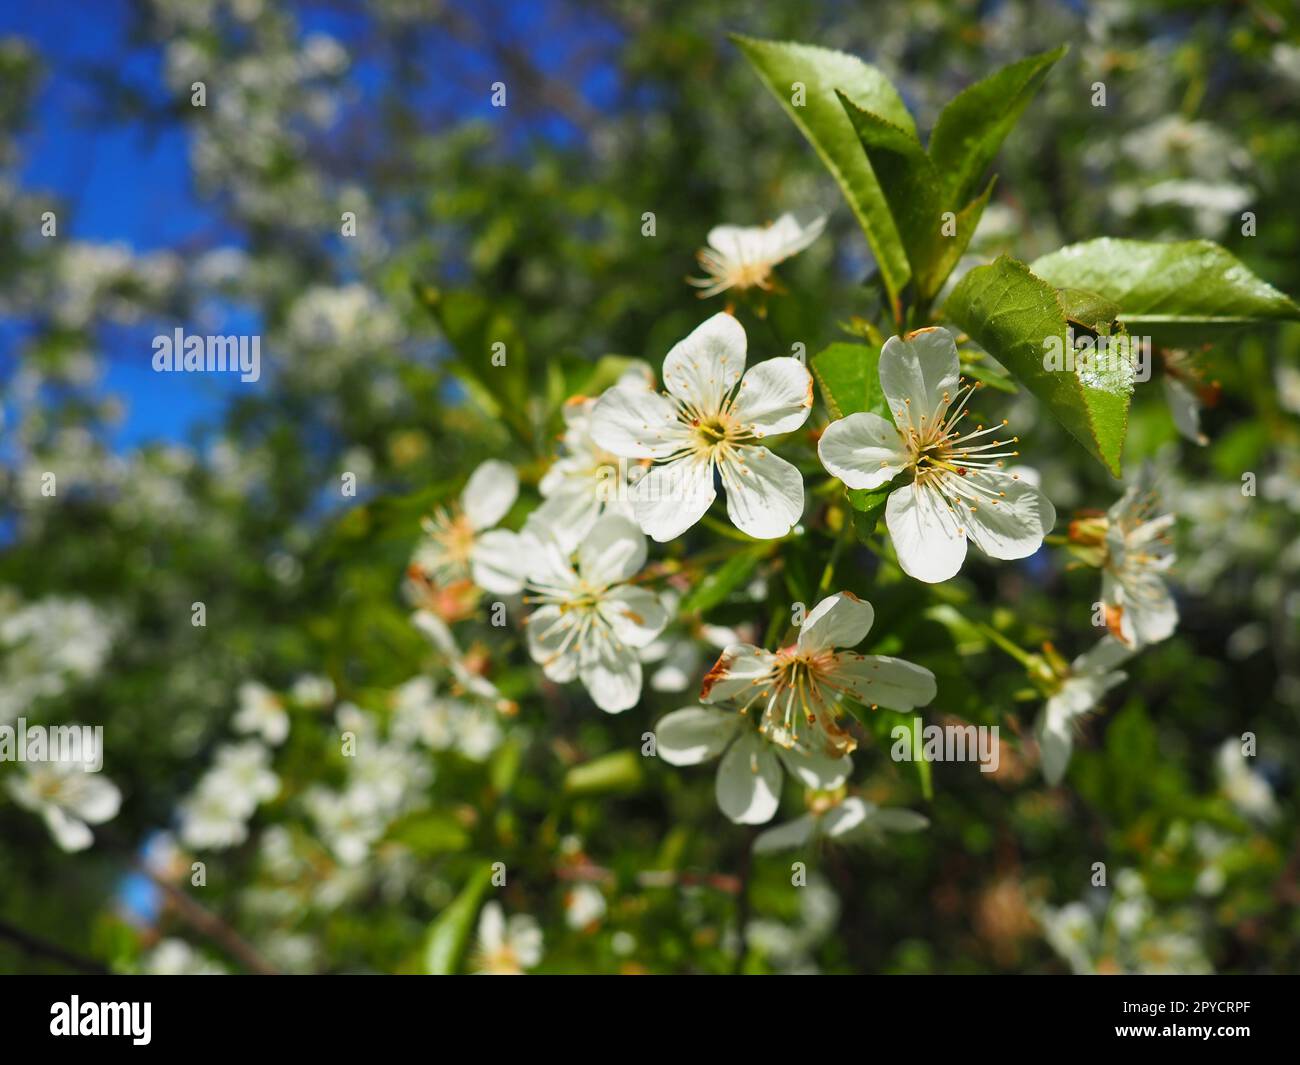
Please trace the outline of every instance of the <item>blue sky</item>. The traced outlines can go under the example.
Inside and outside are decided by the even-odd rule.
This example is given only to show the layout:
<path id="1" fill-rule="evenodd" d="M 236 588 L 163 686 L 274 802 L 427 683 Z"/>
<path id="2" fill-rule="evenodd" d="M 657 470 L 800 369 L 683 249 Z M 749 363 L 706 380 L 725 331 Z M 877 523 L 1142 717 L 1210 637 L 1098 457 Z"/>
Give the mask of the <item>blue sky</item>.
<path id="1" fill-rule="evenodd" d="M 231 242 L 217 213 L 191 189 L 186 132 L 174 125 L 161 132 L 135 125 L 97 123 L 92 67 L 108 65 L 153 99 L 164 100 L 161 49 L 131 40 L 132 6 L 129 0 L 83 0 L 70 15 L 67 5 L 35 3 L 0 5 L 0 37 L 17 36 L 32 42 L 46 66 L 31 125 L 21 138 L 21 179 L 26 189 L 49 191 L 65 204 L 59 220 L 59 240 L 122 241 L 140 253 L 190 242 L 211 243 L 210 234 L 220 231 L 222 244 Z M 138 337 L 106 338 L 104 388 L 125 400 L 127 416 L 110 441 L 121 450 L 149 440 L 184 440 L 197 425 L 215 423 L 238 385 L 227 379 L 213 380 L 210 387 L 175 390 L 151 371 Z M 504 20 L 491 22 L 492 29 L 526 50 L 542 69 L 563 69 L 569 47 L 607 32 L 589 22 L 565 25 L 565 34 L 543 34 L 538 24 L 540 4 L 512 3 L 503 6 Z M 357 36 L 364 15 L 304 3 L 298 17 L 303 32 L 327 32 L 345 42 Z M 462 117 L 489 106 L 486 95 L 452 79 L 434 79 L 429 89 L 431 102 L 451 103 Z M 595 105 L 607 104 L 615 79 L 612 71 L 597 72 L 581 91 Z M 361 60 L 350 73 L 365 98 L 382 83 L 383 73 Z M 491 83 L 491 64 L 457 47 L 459 61 Z M 11 324 L 0 322 L 0 356 L 22 335 Z M 545 129 L 548 136 L 563 138 L 573 133 L 559 119 Z"/>
<path id="2" fill-rule="evenodd" d="M 98 124 L 93 120 L 94 90 L 84 75 L 91 64 L 111 63 L 137 83 L 161 88 L 161 55 L 157 49 L 134 46 L 128 41 L 129 3 L 125 0 L 100 0 L 79 4 L 74 18 L 59 4 L 15 4 L 0 6 L 0 36 L 18 36 L 31 42 L 47 64 L 31 125 L 21 138 L 23 186 L 31 190 L 48 190 L 66 205 L 59 222 L 59 239 L 124 242 L 139 252 L 170 247 L 215 224 L 215 215 L 191 193 L 185 135 L 178 129 L 147 135 L 140 127 Z M 125 398 L 128 415 L 112 439 L 115 446 L 124 449 L 152 439 L 182 440 L 193 425 L 218 418 L 228 394 L 228 382 L 214 382 L 212 388 L 166 389 L 137 351 L 122 351 L 110 342 L 103 388 Z M 12 344 L 15 332 L 6 329 L 0 337 Z"/>

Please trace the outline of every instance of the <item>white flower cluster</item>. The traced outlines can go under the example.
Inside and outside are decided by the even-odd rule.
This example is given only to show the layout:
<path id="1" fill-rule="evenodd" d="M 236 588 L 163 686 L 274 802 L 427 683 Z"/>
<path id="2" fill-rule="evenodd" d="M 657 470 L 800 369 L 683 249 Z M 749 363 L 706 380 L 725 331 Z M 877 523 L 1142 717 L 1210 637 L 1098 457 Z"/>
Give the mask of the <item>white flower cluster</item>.
<path id="1" fill-rule="evenodd" d="M 12 590 L 0 589 L 0 725 L 32 711 L 40 700 L 60 696 L 72 685 L 92 680 L 102 668 L 110 652 L 117 625 L 111 616 L 86 600 L 51 596 L 24 604 Z"/>
<path id="2" fill-rule="evenodd" d="M 1170 534 L 1175 519 L 1172 514 L 1162 513 L 1151 466 L 1145 464 L 1131 486 L 1102 519 L 1087 519 L 1072 526 L 1072 540 L 1098 553 L 1102 576 L 1101 604 L 1108 633 L 1095 647 L 1077 657 L 1067 668 L 1058 670 L 1051 683 L 1055 690 L 1046 703 L 1037 725 L 1042 770 L 1048 782 L 1055 785 L 1063 778 L 1072 753 L 1074 731 L 1080 720 L 1096 708 L 1106 694 L 1127 678 L 1118 668 L 1140 649 L 1170 637 L 1178 623 L 1177 607 L 1163 577 L 1175 560 Z"/>
<path id="3" fill-rule="evenodd" d="M 195 789 L 179 806 L 179 836 L 187 846 L 201 850 L 230 848 L 243 843 L 248 837 L 248 823 L 258 806 L 276 797 L 280 789 L 280 780 L 270 767 L 271 751 L 259 741 L 250 740 L 235 744 L 222 744 L 216 750 L 212 766 L 204 773 Z"/>
<path id="4" fill-rule="evenodd" d="M 1191 910 L 1162 914 L 1148 893 L 1142 874 L 1127 868 L 1116 875 L 1114 890 L 1099 900 L 1101 904 L 1074 902 L 1060 908 L 1041 907 L 1038 916 L 1047 942 L 1076 974 L 1146 974 L 1201 975 L 1214 971 L 1202 946 L 1199 920 Z"/>

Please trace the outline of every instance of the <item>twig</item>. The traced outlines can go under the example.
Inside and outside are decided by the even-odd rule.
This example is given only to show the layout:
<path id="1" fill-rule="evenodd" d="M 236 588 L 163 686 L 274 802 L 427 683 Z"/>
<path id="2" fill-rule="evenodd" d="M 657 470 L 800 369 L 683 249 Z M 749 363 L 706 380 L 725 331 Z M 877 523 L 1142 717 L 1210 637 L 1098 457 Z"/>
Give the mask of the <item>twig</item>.
<path id="1" fill-rule="evenodd" d="M 0 938 L 8 940 L 29 954 L 50 959 L 77 971 L 97 975 L 107 975 L 110 971 L 108 967 L 99 961 L 85 957 L 41 938 L 0 918 Z"/>
<path id="2" fill-rule="evenodd" d="M 136 862 L 137 868 L 162 890 L 181 918 L 199 933 L 208 937 L 255 972 L 265 975 L 275 975 L 279 972 L 253 947 L 223 920 L 173 884 L 160 877 L 142 862 Z"/>

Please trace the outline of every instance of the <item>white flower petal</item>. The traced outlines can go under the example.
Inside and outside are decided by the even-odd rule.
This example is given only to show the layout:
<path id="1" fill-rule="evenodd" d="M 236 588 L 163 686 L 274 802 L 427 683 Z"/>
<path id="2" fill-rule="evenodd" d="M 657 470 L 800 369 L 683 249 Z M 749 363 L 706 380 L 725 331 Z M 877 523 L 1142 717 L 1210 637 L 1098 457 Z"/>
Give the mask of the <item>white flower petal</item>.
<path id="1" fill-rule="evenodd" d="M 745 723 L 740 714 L 707 707 L 685 707 L 665 715 L 655 726 L 656 754 L 665 761 L 674 766 L 696 765 L 718 756 L 734 738 L 737 730 Z"/>
<path id="2" fill-rule="evenodd" d="M 1162 380 L 1167 403 L 1179 434 L 1189 441 L 1203 446 L 1208 444 L 1208 437 L 1200 430 L 1200 401 L 1195 391 L 1180 380 L 1166 375 Z"/>
<path id="3" fill-rule="evenodd" d="M 713 227 L 706 236 L 707 244 L 733 263 L 757 263 L 765 253 L 764 234 L 769 227 L 757 226 L 740 226 L 724 224 Z"/>
<path id="4" fill-rule="evenodd" d="M 860 828 L 877 815 L 878 809 L 874 804 L 857 797 L 848 797 L 824 814 L 819 827 L 822 834 L 830 838 L 843 839 Z"/>
<path id="5" fill-rule="evenodd" d="M 934 489 L 909 484 L 894 490 L 889 496 L 886 506 L 886 522 L 902 569 L 911 576 L 928 583 L 939 583 L 959 573 L 967 551 L 966 537 L 956 517 Z"/>
<path id="6" fill-rule="evenodd" d="M 734 457 L 720 464 L 720 472 L 727 495 L 727 509 L 733 524 L 748 535 L 761 539 L 772 539 L 785 535 L 801 519 L 804 502 L 804 486 L 798 469 L 766 448 L 745 445 L 734 449 Z"/>
<path id="7" fill-rule="evenodd" d="M 713 703 L 722 702 L 751 694 L 759 687 L 765 686 L 771 680 L 776 657 L 769 651 L 747 644 L 736 644 L 727 647 L 705 677 L 702 686 L 700 696 L 701 701 Z"/>
<path id="8" fill-rule="evenodd" d="M 860 599 L 851 592 L 844 591 L 823 599 L 804 619 L 797 642 L 801 650 L 813 651 L 825 649 L 854 647 L 866 637 L 874 621 L 874 611 L 870 603 Z"/>
<path id="9" fill-rule="evenodd" d="M 776 264 L 803 250 L 814 242 L 822 233 L 827 219 L 825 215 L 816 216 L 803 225 L 794 214 L 784 213 L 770 226 L 764 232 L 764 251 L 769 262 Z"/>
<path id="10" fill-rule="evenodd" d="M 852 759 L 847 755 L 832 757 L 818 752 L 808 751 L 800 747 L 788 748 L 777 748 L 777 754 L 787 769 L 807 788 L 826 790 L 840 787 L 852 772 Z"/>
<path id="11" fill-rule="evenodd" d="M 633 707 L 639 701 L 642 687 L 642 665 L 633 653 L 608 641 L 600 641 L 596 646 L 595 653 L 582 659 L 579 665 L 579 676 L 584 686 L 597 706 L 608 713 L 618 713 Z"/>
<path id="12" fill-rule="evenodd" d="M 719 766 L 715 786 L 716 798 L 720 809 L 733 822 L 745 824 L 762 824 L 771 819 L 778 809 L 783 772 L 780 763 L 770 747 L 751 729 L 745 729 L 725 753 Z"/>
<path id="13" fill-rule="evenodd" d="M 541 961 L 544 940 L 542 931 L 534 918 L 526 914 L 517 914 L 509 917 L 507 937 L 516 960 L 522 968 L 533 968 Z"/>
<path id="14" fill-rule="evenodd" d="M 1047 712 L 1050 720 L 1068 722 L 1094 709 L 1101 701 L 1108 691 L 1124 682 L 1127 678 L 1123 672 L 1085 674 L 1066 678 L 1061 687 L 1047 702 Z"/>
<path id="15" fill-rule="evenodd" d="M 1027 557 L 1038 550 L 1044 537 L 1056 523 L 1055 508 L 1040 489 L 1024 480 L 1002 475 L 984 475 L 979 479 L 982 485 L 1006 495 L 995 502 L 981 499 L 973 509 L 962 511 L 968 537 L 987 555 L 993 558 L 1008 560 Z"/>
<path id="16" fill-rule="evenodd" d="M 499 902 L 492 900 L 485 904 L 481 912 L 478 927 L 479 948 L 486 952 L 496 952 L 504 945 L 506 934 L 506 921 L 503 910 Z"/>
<path id="17" fill-rule="evenodd" d="M 628 647 L 639 648 L 647 646 L 661 633 L 669 621 L 669 617 L 658 596 L 644 588 L 622 586 L 610 590 L 603 598 L 599 608 L 601 615 L 609 624 L 618 640 Z"/>
<path id="18" fill-rule="evenodd" d="M 877 810 L 871 819 L 871 824 L 886 831 L 908 833 L 919 831 L 928 827 L 930 822 L 924 815 L 911 810 L 899 808 L 885 808 Z"/>
<path id="19" fill-rule="evenodd" d="M 473 529 L 477 531 L 490 528 L 498 523 L 512 507 L 518 495 L 518 477 L 514 468 L 505 462 L 497 460 L 488 460 L 478 466 L 468 480 L 461 497 L 462 507 Z"/>
<path id="20" fill-rule="evenodd" d="M 597 402 L 591 414 L 590 431 L 593 440 L 602 448 L 616 455 L 631 458 L 664 458 L 676 452 L 686 442 L 688 430 L 678 418 L 676 408 L 671 399 L 647 389 L 616 386 L 607 390 Z"/>
<path id="21" fill-rule="evenodd" d="M 940 327 L 930 327 L 910 333 L 905 337 L 894 336 L 885 342 L 879 360 L 879 372 L 881 385 L 899 427 L 912 426 L 918 430 L 927 429 L 942 417 L 957 389 L 959 381 L 959 361 L 955 342 L 951 332 Z"/>
<path id="22" fill-rule="evenodd" d="M 1060 782 L 1064 775 L 1072 753 L 1073 740 L 1069 722 L 1045 709 L 1039 724 L 1038 735 L 1041 765 L 1044 776 L 1048 783 L 1054 786 Z"/>
<path id="23" fill-rule="evenodd" d="M 412 621 L 416 628 L 420 629 L 439 651 L 451 658 L 459 658 L 459 652 L 452 633 L 446 622 L 430 611 L 418 610 L 412 616 Z"/>
<path id="24" fill-rule="evenodd" d="M 875 705 L 898 711 L 909 711 L 928 704 L 934 699 L 937 691 L 936 681 L 931 671 L 913 663 L 888 656 L 874 655 L 861 656 L 849 653 L 840 653 L 833 671 L 833 682 L 847 688 L 860 703 Z"/>
<path id="25" fill-rule="evenodd" d="M 571 588 L 579 582 L 571 560 L 571 551 L 564 545 L 555 529 L 539 516 L 540 509 L 530 514 L 520 535 L 527 538 L 527 542 L 521 545 L 521 567 L 528 581 L 537 585 L 555 589 Z"/>
<path id="26" fill-rule="evenodd" d="M 784 850 L 797 849 L 807 844 L 817 826 L 817 818 L 811 814 L 806 814 L 787 823 L 765 830 L 756 837 L 753 844 L 753 852 L 757 854 L 772 853 Z"/>
<path id="27" fill-rule="evenodd" d="M 1103 600 L 1121 607 L 1120 628 L 1125 642 L 1134 650 L 1159 642 L 1169 637 L 1175 631 L 1179 618 L 1176 604 L 1166 585 L 1154 573 L 1146 572 L 1121 580 L 1106 572 L 1103 577 Z"/>
<path id="28" fill-rule="evenodd" d="M 74 812 L 89 824 L 100 824 L 110 820 L 116 816 L 120 808 L 121 794 L 118 788 L 110 781 L 101 777 L 92 777 L 85 781 L 75 803 Z"/>
<path id="29" fill-rule="evenodd" d="M 703 415 L 716 414 L 721 408 L 723 399 L 735 386 L 745 369 L 747 340 L 743 328 L 733 315 L 718 313 L 700 325 L 670 350 L 663 364 L 664 384 L 668 391 L 679 399 L 691 404 Z"/>
<path id="30" fill-rule="evenodd" d="M 656 666 L 649 679 L 650 687 L 656 692 L 675 693 L 686 691 L 700 672 L 703 657 L 701 649 L 690 639 L 683 638 L 670 641 L 659 639 L 639 653 L 643 663 L 654 662 Z M 647 654 L 653 650 L 659 652 L 651 657 Z"/>
<path id="31" fill-rule="evenodd" d="M 800 361 L 791 357 L 778 357 L 757 364 L 745 373 L 732 405 L 732 415 L 757 437 L 787 433 L 796 429 L 806 421 L 813 402 L 813 384 L 811 375 Z"/>
<path id="32" fill-rule="evenodd" d="M 487 592 L 500 595 L 514 595 L 521 591 L 531 560 L 530 546 L 535 547 L 535 542 L 509 530 L 497 529 L 484 533 L 477 537 L 471 551 L 470 566 L 473 582 Z"/>
<path id="33" fill-rule="evenodd" d="M 818 441 L 818 454 L 825 468 L 851 489 L 871 489 L 883 486 L 908 467 L 910 460 L 897 429 L 877 413 L 857 412 L 831 423 Z"/>
<path id="34" fill-rule="evenodd" d="M 1092 674 L 1109 672 L 1132 656 L 1133 650 L 1107 634 L 1092 648 L 1077 657 L 1071 664 L 1071 671 L 1076 674 Z"/>
<path id="35" fill-rule="evenodd" d="M 66 852 L 77 852 L 90 847 L 93 841 L 93 834 L 86 824 L 79 820 L 70 816 L 57 806 L 51 804 L 45 806 L 42 811 L 44 821 L 59 847 Z"/>
<path id="36" fill-rule="evenodd" d="M 592 484 L 589 489 L 564 488 L 554 492 L 531 514 L 529 520 L 543 523 L 552 530 L 554 535 L 565 550 L 572 552 L 586 538 L 602 511 L 603 503 Z"/>
<path id="37" fill-rule="evenodd" d="M 713 481 L 713 467 L 710 461 L 695 455 L 688 455 L 662 465 L 656 465 L 630 489 L 636 519 L 643 532 L 658 542 L 667 542 L 680 535 L 699 521 L 716 497 Z"/>
<path id="38" fill-rule="evenodd" d="M 578 548 L 578 566 L 582 579 L 590 586 L 601 587 L 624 581 L 638 573 L 645 563 L 647 552 L 645 537 L 634 523 L 619 515 L 612 514 L 601 517 Z"/>
<path id="39" fill-rule="evenodd" d="M 526 629 L 529 652 L 533 660 L 542 666 L 543 671 L 549 679 L 558 683 L 567 683 L 577 677 L 577 655 L 569 652 L 571 646 L 570 633 L 576 621 L 574 614 L 561 612 L 558 606 L 548 605 L 540 608 L 528 617 Z"/>

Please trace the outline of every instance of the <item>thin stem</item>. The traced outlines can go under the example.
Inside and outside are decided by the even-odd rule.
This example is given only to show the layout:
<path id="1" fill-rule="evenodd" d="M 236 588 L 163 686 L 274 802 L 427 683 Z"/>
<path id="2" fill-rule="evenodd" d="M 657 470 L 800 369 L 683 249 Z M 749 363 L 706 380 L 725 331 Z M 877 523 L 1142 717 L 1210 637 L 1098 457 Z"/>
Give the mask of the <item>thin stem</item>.
<path id="1" fill-rule="evenodd" d="M 831 552 L 819 583 L 815 598 L 819 601 L 827 594 L 831 586 L 838 561 L 847 542 L 855 536 L 852 515 L 841 510 L 843 522 L 841 529 L 833 544 Z"/>
<path id="2" fill-rule="evenodd" d="M 107 975 L 110 971 L 108 967 L 98 960 L 87 958 L 48 941 L 4 920 L 0 920 L 0 939 L 8 940 L 30 955 L 47 958 L 74 970 L 85 973 L 99 975 Z"/>
<path id="3" fill-rule="evenodd" d="M 1035 657 L 988 624 L 983 622 L 977 622 L 974 626 L 1000 648 L 1027 669 L 1033 669 L 1036 663 Z"/>
<path id="4" fill-rule="evenodd" d="M 275 975 L 278 971 L 254 948 L 223 920 L 170 882 L 157 875 L 142 862 L 137 862 L 136 867 L 163 891 L 169 901 L 184 921 L 197 931 L 211 939 L 233 956 L 257 973 L 265 975 Z"/>

